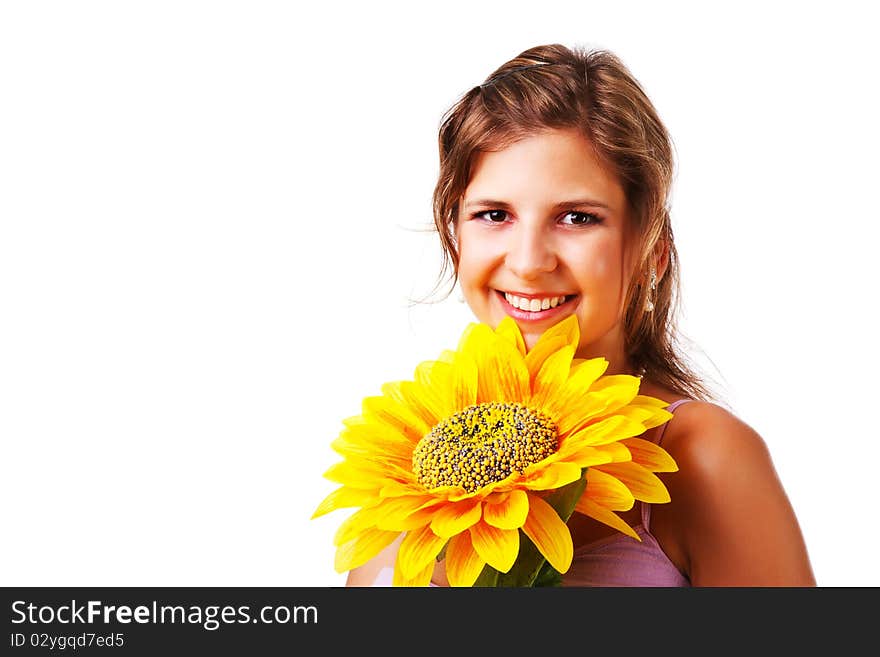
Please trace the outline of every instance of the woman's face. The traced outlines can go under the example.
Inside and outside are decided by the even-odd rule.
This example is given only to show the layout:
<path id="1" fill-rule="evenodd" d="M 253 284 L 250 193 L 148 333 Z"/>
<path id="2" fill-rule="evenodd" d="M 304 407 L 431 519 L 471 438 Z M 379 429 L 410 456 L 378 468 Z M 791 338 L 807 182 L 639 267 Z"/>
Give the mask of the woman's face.
<path id="1" fill-rule="evenodd" d="M 465 191 L 457 226 L 459 253 L 459 281 L 464 297 L 478 320 L 494 327 L 507 315 L 515 319 L 530 350 L 542 332 L 568 315 L 577 315 L 580 328 L 578 358 L 602 356 L 610 361 L 608 374 L 624 368 L 622 322 L 624 297 L 630 274 L 625 238 L 628 205 L 618 177 L 604 168 L 596 156 L 589 141 L 576 130 L 553 130 L 526 138 L 502 150 L 477 154 L 471 179 Z"/>

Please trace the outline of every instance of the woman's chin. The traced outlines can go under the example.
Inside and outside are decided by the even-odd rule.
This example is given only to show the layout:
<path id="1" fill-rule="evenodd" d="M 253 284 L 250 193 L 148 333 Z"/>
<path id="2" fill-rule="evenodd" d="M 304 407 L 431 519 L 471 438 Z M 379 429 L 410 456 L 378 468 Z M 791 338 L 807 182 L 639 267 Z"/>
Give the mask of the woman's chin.
<path id="1" fill-rule="evenodd" d="M 528 333 L 523 333 L 523 337 L 527 353 L 532 350 L 532 349 L 539 340 L 540 334 Z"/>

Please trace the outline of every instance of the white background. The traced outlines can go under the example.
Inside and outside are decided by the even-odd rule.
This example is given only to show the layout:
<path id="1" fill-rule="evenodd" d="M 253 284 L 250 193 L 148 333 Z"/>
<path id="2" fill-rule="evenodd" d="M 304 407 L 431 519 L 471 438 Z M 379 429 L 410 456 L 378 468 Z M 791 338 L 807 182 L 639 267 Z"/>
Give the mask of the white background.
<path id="1" fill-rule="evenodd" d="M 673 136 L 679 161 L 672 212 L 684 283 L 683 330 L 737 413 L 763 435 L 799 516 L 820 586 L 880 586 L 875 496 L 880 450 L 872 382 L 877 370 L 878 127 L 876 24 L 858 3 L 731 3 L 727 10 L 699 3 L 519 2 L 443 2 L 426 9 L 410 3 L 150 2 L 5 2 L 0 15 L 0 585 L 326 586 L 344 582 L 333 570 L 332 536 L 346 512 L 309 520 L 316 505 L 334 487 L 320 476 L 338 458 L 327 447 L 349 415 L 386 380 L 410 377 L 414 365 L 453 345 L 470 314 L 456 299 L 408 307 L 407 298 L 430 292 L 439 265 L 437 237 L 425 232 L 437 166 L 436 133 L 443 110 L 502 63 L 530 46 L 553 42 L 611 48 L 642 82 Z"/>

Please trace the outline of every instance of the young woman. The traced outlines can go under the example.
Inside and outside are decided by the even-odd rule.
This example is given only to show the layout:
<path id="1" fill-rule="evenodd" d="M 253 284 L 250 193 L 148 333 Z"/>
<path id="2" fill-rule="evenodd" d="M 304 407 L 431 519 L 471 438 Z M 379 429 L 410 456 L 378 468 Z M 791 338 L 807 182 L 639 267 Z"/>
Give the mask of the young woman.
<path id="1" fill-rule="evenodd" d="M 529 349 L 546 329 L 569 315 L 576 315 L 581 332 L 577 358 L 603 357 L 610 362 L 606 374 L 632 374 L 641 377 L 640 393 L 666 400 L 674 418 L 642 436 L 660 444 L 676 460 L 680 470 L 662 476 L 672 502 L 655 505 L 638 502 L 620 516 L 639 532 L 640 542 L 577 512 L 569 520 L 575 556 L 562 584 L 570 586 L 815 586 L 815 581 L 799 525 L 763 439 L 750 426 L 720 405 L 677 347 L 674 320 L 678 289 L 678 260 L 667 206 L 673 171 L 671 141 L 650 100 L 619 58 L 608 52 L 549 45 L 529 49 L 500 67 L 485 82 L 466 93 L 445 115 L 439 133 L 440 171 L 434 194 L 434 219 L 450 269 L 476 319 L 495 327 L 506 315 L 516 320 Z M 398 543 L 348 575 L 348 586 L 388 585 Z M 442 561 L 432 579 L 436 585 L 446 584 Z"/>

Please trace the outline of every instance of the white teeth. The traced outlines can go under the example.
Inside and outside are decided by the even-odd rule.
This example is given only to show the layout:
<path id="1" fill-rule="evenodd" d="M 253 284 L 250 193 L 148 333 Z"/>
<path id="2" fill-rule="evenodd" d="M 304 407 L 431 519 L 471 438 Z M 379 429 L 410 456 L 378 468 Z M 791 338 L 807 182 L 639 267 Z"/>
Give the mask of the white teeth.
<path id="1" fill-rule="evenodd" d="M 548 297 L 540 299 L 536 298 L 531 299 L 527 298 L 518 297 L 509 293 L 504 293 L 505 298 L 513 307 L 530 312 L 536 312 L 549 309 L 554 308 L 565 301 L 565 296 L 560 296 Z"/>

